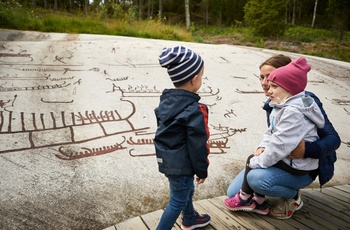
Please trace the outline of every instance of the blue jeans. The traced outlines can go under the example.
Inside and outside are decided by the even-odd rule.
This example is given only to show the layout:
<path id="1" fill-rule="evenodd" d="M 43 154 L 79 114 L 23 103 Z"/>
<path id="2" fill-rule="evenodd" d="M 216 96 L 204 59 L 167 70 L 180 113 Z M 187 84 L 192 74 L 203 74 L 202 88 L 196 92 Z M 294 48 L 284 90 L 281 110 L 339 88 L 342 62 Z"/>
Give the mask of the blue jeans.
<path id="1" fill-rule="evenodd" d="M 185 225 L 192 225 L 193 221 L 194 213 L 194 209 L 192 199 L 194 192 L 194 176 L 168 175 L 167 176 L 169 182 L 170 192 L 170 201 L 162 215 L 159 223 L 156 229 L 159 230 L 170 230 L 173 226 L 182 211 L 183 223 Z"/>
<path id="2" fill-rule="evenodd" d="M 270 168 L 258 169 L 253 169 L 249 172 L 247 176 L 247 180 L 249 185 L 255 192 L 266 196 L 275 197 L 279 197 L 289 199 L 293 199 L 297 195 L 297 191 L 311 184 L 313 180 L 309 174 L 305 175 L 299 176 L 291 174 L 281 169 L 274 167 L 268 167 Z M 236 195 L 240 190 L 243 182 L 244 176 L 244 170 L 242 170 L 234 179 L 231 183 L 227 191 L 227 196 L 230 198 Z"/>

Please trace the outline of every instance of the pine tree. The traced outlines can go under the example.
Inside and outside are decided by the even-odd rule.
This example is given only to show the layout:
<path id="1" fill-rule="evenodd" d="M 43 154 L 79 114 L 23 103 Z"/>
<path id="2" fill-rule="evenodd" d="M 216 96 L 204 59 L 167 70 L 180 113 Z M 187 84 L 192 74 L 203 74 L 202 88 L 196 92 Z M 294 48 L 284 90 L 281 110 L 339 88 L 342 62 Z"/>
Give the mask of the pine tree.
<path id="1" fill-rule="evenodd" d="M 281 35 L 285 32 L 286 27 L 285 20 L 285 16 L 286 8 L 289 0 L 249 0 L 244 8 L 245 15 L 244 19 L 247 26 L 251 27 L 256 35 L 267 37 L 277 37 Z"/>

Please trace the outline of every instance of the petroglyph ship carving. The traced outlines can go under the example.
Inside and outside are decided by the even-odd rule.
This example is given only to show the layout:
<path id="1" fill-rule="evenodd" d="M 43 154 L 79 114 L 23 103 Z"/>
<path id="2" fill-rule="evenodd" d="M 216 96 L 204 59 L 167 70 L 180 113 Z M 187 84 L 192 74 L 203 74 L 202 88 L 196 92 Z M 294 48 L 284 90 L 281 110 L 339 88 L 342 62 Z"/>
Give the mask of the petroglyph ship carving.
<path id="1" fill-rule="evenodd" d="M 139 133 L 150 128 L 147 127 L 136 129 L 129 119 L 135 112 L 135 107 L 133 103 L 129 101 L 120 99 L 131 104 L 132 110 L 129 114 L 123 117 L 117 110 L 111 111 L 101 111 L 97 113 L 93 110 L 82 113 L 81 112 L 66 114 L 63 110 L 59 115 L 52 112 L 48 114 L 39 113 L 41 114 L 33 113 L 29 114 L 21 112 L 18 118 L 19 122 L 14 123 L 14 115 L 12 111 L 0 111 L 0 138 L 1 144 L 0 154 L 2 153 L 33 149 L 39 148 L 82 143 L 114 135 L 129 133 Z"/>

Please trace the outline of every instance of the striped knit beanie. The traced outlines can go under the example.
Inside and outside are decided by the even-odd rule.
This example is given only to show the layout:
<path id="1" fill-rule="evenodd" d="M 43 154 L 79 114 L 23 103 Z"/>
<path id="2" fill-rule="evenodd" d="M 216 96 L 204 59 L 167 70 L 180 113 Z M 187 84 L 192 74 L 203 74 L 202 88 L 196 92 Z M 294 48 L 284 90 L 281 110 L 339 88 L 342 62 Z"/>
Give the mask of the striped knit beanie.
<path id="1" fill-rule="evenodd" d="M 267 79 L 269 81 L 271 81 L 279 85 L 288 91 L 293 95 L 295 95 L 305 90 L 305 88 L 307 84 L 307 74 L 311 69 L 305 58 L 301 57 L 293 61 L 287 65 L 282 67 L 278 68 L 271 72 Z"/>
<path id="2" fill-rule="evenodd" d="M 164 48 L 161 53 L 159 57 L 159 62 L 162 68 L 166 68 L 169 75 L 174 85 L 175 86 L 179 86 L 189 81 L 196 75 L 200 72 L 204 64 L 204 62 L 200 56 L 191 50 L 185 47 L 181 46 L 177 46 L 172 48 Z"/>

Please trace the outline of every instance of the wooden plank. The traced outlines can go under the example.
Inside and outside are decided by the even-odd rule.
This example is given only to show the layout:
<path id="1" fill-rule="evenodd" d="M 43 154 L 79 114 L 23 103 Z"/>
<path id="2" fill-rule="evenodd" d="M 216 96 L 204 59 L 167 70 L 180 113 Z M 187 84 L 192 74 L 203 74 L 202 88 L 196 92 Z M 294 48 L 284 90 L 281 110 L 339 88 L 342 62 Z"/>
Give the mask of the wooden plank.
<path id="1" fill-rule="evenodd" d="M 128 220 L 124 222 L 120 223 L 116 225 L 115 226 L 116 230 L 148 230 L 148 229 L 141 219 L 140 217 L 135 217 L 133 218 Z"/>
<path id="2" fill-rule="evenodd" d="M 303 223 L 307 226 L 312 229 L 319 230 L 317 229 L 328 230 L 332 230 L 337 229 L 329 222 L 325 221 L 325 217 L 320 217 L 316 215 L 312 212 L 307 210 L 307 204 L 305 204 L 305 207 L 304 207 L 294 214 L 292 218 L 295 220 L 300 221 L 298 222 Z"/>
<path id="3" fill-rule="evenodd" d="M 176 222 L 176 224 L 179 230 L 180 228 L 181 230 L 182 219 L 181 215 L 180 215 Z"/>
<path id="4" fill-rule="evenodd" d="M 268 215 L 262 215 L 253 213 L 249 214 L 253 217 L 258 217 L 269 223 L 275 227 L 273 228 L 280 229 L 302 229 L 304 230 L 308 229 L 312 229 L 305 225 L 305 223 L 300 223 L 299 221 L 295 220 L 292 218 L 284 220 L 275 219 Z M 275 205 L 282 199 L 280 198 L 268 197 L 270 204 Z M 251 228 L 255 228 L 255 225 L 254 227 Z"/>
<path id="5" fill-rule="evenodd" d="M 321 202 L 324 205 L 339 212 L 343 211 L 349 208 L 349 206 L 345 203 L 337 199 L 329 199 L 333 197 L 331 197 L 323 193 L 318 190 L 310 189 L 306 189 L 308 190 L 302 190 L 302 196 L 306 196 L 311 199 Z"/>
<path id="6" fill-rule="evenodd" d="M 141 218 L 145 224 L 148 228 L 149 229 L 156 229 L 157 226 L 162 215 L 164 211 L 165 210 L 159 210 L 146 214 L 142 215 Z M 181 230 L 181 226 L 176 223 L 175 223 L 172 229 L 173 230 Z M 178 221 L 180 218 L 179 216 Z"/>
<path id="7" fill-rule="evenodd" d="M 293 218 L 294 217 L 288 219 L 282 220 L 274 218 L 273 218 L 270 216 L 261 216 L 261 218 L 266 218 L 266 221 L 270 222 L 272 224 L 279 229 L 312 229 L 305 224 L 307 223 L 301 223 Z M 269 199 L 269 204 L 270 208 L 274 207 L 275 206 L 284 199 L 276 197 L 267 197 L 268 201 Z M 294 215 L 299 211 L 297 211 L 292 215 Z"/>
<path id="8" fill-rule="evenodd" d="M 220 196 L 222 197 L 218 197 L 210 199 L 208 200 L 225 213 L 238 222 L 245 228 L 250 229 L 275 229 L 275 227 L 269 223 L 259 217 L 259 214 L 252 213 L 241 211 L 239 211 L 235 212 L 228 209 L 226 207 L 224 204 L 224 200 L 227 196 Z"/>
<path id="9" fill-rule="evenodd" d="M 321 210 L 318 206 L 314 206 L 310 204 L 305 202 L 305 203 L 301 210 L 298 210 L 293 216 L 293 218 L 295 214 L 295 218 L 299 218 L 299 220 L 303 221 L 308 220 L 308 223 L 318 221 L 323 228 L 332 229 L 348 229 L 349 226 L 350 228 L 350 222 L 347 221 L 348 217 L 345 219 L 339 216 L 339 213 L 335 212 L 331 209 Z"/>
<path id="10" fill-rule="evenodd" d="M 242 229 L 240 230 L 247 229 L 238 222 L 232 218 L 232 215 L 228 215 L 208 200 L 201 200 L 203 201 L 196 202 L 197 207 L 200 206 L 202 210 L 206 210 L 206 213 L 211 216 L 211 221 L 210 225 L 215 229 Z"/>
<path id="11" fill-rule="evenodd" d="M 347 214 L 342 212 L 338 212 L 326 205 L 325 204 L 323 200 L 320 200 L 313 196 L 308 195 L 303 191 L 302 190 L 303 197 L 302 195 L 302 199 L 304 202 L 306 204 L 314 206 L 318 210 L 317 212 L 329 213 L 325 215 L 328 217 L 329 216 L 335 216 L 350 223 L 350 222 L 349 218 Z M 331 200 L 329 200 L 325 202 L 331 202 Z M 348 209 L 349 211 L 349 208 Z"/>
<path id="12" fill-rule="evenodd" d="M 316 207 L 309 204 L 310 199 L 306 201 L 303 192 L 304 192 L 302 189 L 302 198 L 304 202 L 304 205 L 301 210 L 296 211 L 290 219 L 284 220 L 276 220 L 282 222 L 279 224 L 275 221 L 273 221 L 267 217 L 261 217 L 263 218 L 267 218 L 267 222 L 268 221 L 275 226 L 280 229 L 291 229 L 290 227 L 287 227 L 287 224 L 294 226 L 292 229 L 306 229 L 306 228 L 313 229 L 344 229 L 344 226 L 348 226 L 349 224 L 341 219 L 336 217 L 337 213 L 332 209 L 326 207 L 323 211 Z M 324 217 L 329 217 L 329 213 L 335 214 L 332 218 L 328 219 Z M 338 221 L 338 223 L 336 224 L 333 223 Z M 284 223 L 286 225 L 283 227 Z M 322 203 L 317 203 L 320 204 Z"/>
<path id="13" fill-rule="evenodd" d="M 301 223 L 293 218 L 293 216 L 299 211 L 297 211 L 291 218 L 283 220 L 272 218 L 271 216 L 267 215 L 259 215 L 259 217 L 264 219 L 266 221 L 273 225 L 275 228 L 280 229 L 301 229 L 305 230 L 310 229 L 305 223 Z"/>
<path id="14" fill-rule="evenodd" d="M 142 215 L 141 218 L 145 224 L 149 229 L 156 229 L 157 226 L 161 216 L 163 212 L 163 210 L 158 210 L 156 211 Z"/>
<path id="15" fill-rule="evenodd" d="M 323 188 L 321 192 L 328 195 L 340 200 L 346 203 L 349 203 L 350 205 L 350 193 L 348 193 L 342 190 L 337 189 L 332 187 L 327 187 L 329 188 Z"/>
<path id="16" fill-rule="evenodd" d="M 116 230 L 116 227 L 115 226 L 111 226 L 109 227 L 102 230 Z"/>
<path id="17" fill-rule="evenodd" d="M 348 184 L 344 185 L 334 186 L 335 188 L 339 189 L 348 193 L 350 193 L 350 184 Z"/>
<path id="18" fill-rule="evenodd" d="M 157 211 L 150 213 L 142 215 L 141 218 L 145 224 L 148 228 L 149 229 L 155 229 L 157 226 L 162 214 L 163 214 L 164 211 L 162 210 L 157 210 Z M 181 224 L 182 220 L 181 215 L 180 215 L 173 227 L 172 230 L 181 230 Z M 201 229 L 207 230 L 214 229 L 212 228 L 203 228 Z"/>
<path id="19" fill-rule="evenodd" d="M 226 196 L 217 197 L 205 200 L 195 201 L 194 206 L 199 213 L 208 213 L 211 217 L 211 223 L 202 230 L 225 229 L 250 229 L 254 230 L 267 229 L 317 229 L 350 229 L 350 185 L 345 185 L 323 188 L 321 192 L 319 189 L 302 189 L 302 199 L 304 202 L 304 207 L 293 214 L 292 218 L 285 220 L 281 220 L 275 219 L 267 215 L 261 215 L 253 213 L 243 212 L 234 212 L 227 209 L 223 202 Z M 159 210 L 154 212 L 130 219 L 126 221 L 105 229 L 106 230 L 138 230 L 155 229 L 164 210 Z M 172 230 L 180 230 L 181 222 L 181 215 L 177 220 Z M 276 204 L 279 199 L 268 197 L 270 204 Z"/>

